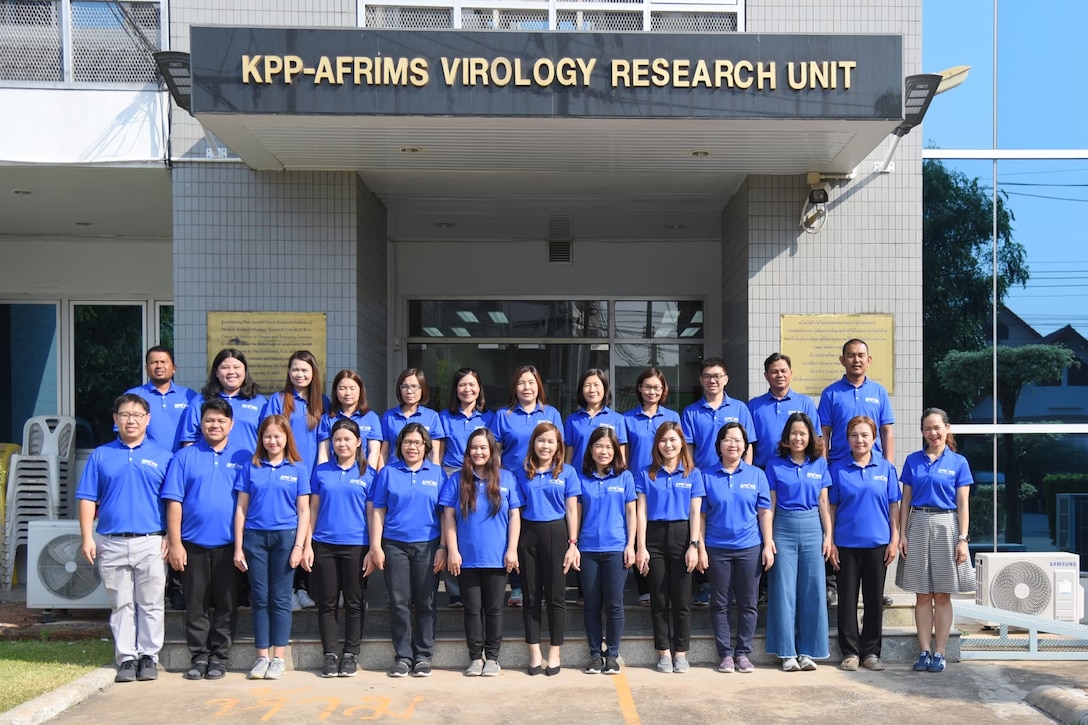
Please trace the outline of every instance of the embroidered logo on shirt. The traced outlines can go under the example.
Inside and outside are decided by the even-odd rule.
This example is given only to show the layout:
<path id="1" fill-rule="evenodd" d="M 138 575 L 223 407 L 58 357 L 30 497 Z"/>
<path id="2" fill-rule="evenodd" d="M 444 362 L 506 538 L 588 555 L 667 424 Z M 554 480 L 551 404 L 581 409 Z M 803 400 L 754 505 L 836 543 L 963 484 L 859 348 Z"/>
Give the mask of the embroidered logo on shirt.
<path id="1" fill-rule="evenodd" d="M 740 489 L 745 489 L 756 490 L 757 488 L 756 484 L 748 482 L 738 484 Z"/>
<path id="2" fill-rule="evenodd" d="M 184 409 L 188 408 L 188 404 L 186 403 L 175 403 L 173 407 L 175 408 L 173 409 Z"/>
<path id="3" fill-rule="evenodd" d="M 809 472 L 805 474 L 807 478 L 816 479 L 822 479 L 823 477 L 822 473 L 813 472 Z"/>
<path id="4" fill-rule="evenodd" d="M 679 488 L 685 488 L 690 489 L 692 486 L 691 482 L 685 480 L 681 480 L 674 483 L 674 487 Z"/>
<path id="5" fill-rule="evenodd" d="M 554 485 L 565 485 L 565 481 L 563 479 L 559 478 L 551 478 L 548 482 Z"/>
<path id="6" fill-rule="evenodd" d="M 367 482 L 363 479 L 357 478 L 349 479 L 349 483 L 365 487 Z"/>
<path id="7" fill-rule="evenodd" d="M 879 475 L 874 475 L 872 480 L 885 482 L 889 481 L 887 476 Z"/>
<path id="8" fill-rule="evenodd" d="M 159 464 L 156 461 L 146 458 L 141 459 L 141 464 L 144 465 L 155 468 L 159 468 Z"/>
<path id="9" fill-rule="evenodd" d="M 260 409 L 256 405 L 249 403 L 244 403 L 240 406 L 246 410 L 258 411 Z"/>
<path id="10" fill-rule="evenodd" d="M 598 428 L 607 428 L 612 430 L 616 430 L 615 426 L 609 423 L 603 422 L 598 425 Z"/>
<path id="11" fill-rule="evenodd" d="M 434 487 L 438 487 L 438 481 L 434 480 L 426 479 L 422 479 L 419 483 L 424 486 Z"/>
<path id="12" fill-rule="evenodd" d="M 233 462 L 228 461 L 225 467 L 235 469 L 240 469 L 244 467 L 241 464 Z"/>
<path id="13" fill-rule="evenodd" d="M 938 468 L 937 471 L 938 474 L 955 475 L 955 470 L 951 469 L 942 468 Z"/>
<path id="14" fill-rule="evenodd" d="M 286 474 L 279 474 L 279 480 L 293 483 L 297 483 L 298 477 Z"/>
<path id="15" fill-rule="evenodd" d="M 621 485 L 609 485 L 606 490 L 609 492 L 617 492 L 622 493 L 625 491 L 625 487 Z"/>
<path id="16" fill-rule="evenodd" d="M 869 397 L 865 397 L 865 402 L 870 403 L 877 404 L 881 403 L 879 398 Z"/>

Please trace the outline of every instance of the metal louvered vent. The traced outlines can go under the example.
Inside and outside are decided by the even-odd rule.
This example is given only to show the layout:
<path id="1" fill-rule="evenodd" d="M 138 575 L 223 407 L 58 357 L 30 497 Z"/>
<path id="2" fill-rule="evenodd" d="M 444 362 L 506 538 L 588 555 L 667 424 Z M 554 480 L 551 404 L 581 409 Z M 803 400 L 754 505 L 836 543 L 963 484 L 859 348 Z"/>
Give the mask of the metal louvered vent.
<path id="1" fill-rule="evenodd" d="M 572 221 L 570 216 L 565 215 L 557 216 L 553 215 L 548 217 L 548 225 L 546 233 L 548 264 L 562 264 L 569 265 L 573 263 L 572 253 L 573 241 Z"/>

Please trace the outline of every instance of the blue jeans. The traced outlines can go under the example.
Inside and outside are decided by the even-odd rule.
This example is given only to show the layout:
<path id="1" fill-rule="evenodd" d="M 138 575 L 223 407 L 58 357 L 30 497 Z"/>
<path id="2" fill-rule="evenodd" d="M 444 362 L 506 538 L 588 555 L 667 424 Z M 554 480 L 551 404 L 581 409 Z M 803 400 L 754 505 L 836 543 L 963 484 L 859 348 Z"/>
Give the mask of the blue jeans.
<path id="1" fill-rule="evenodd" d="M 736 550 L 708 547 L 709 567 L 707 571 L 711 592 L 711 620 L 719 658 L 734 655 L 746 655 L 750 653 L 757 620 L 757 608 L 760 573 L 760 544 L 749 548 Z M 731 595 L 735 595 L 737 614 L 736 644 L 733 648 L 730 633 L 730 605 Z"/>
<path id="2" fill-rule="evenodd" d="M 292 618 L 291 599 L 294 571 L 288 562 L 295 541 L 296 529 L 271 531 L 245 529 L 243 535 L 243 548 L 248 566 L 255 647 L 261 649 L 287 646 L 290 634 Z"/>
<path id="3" fill-rule="evenodd" d="M 601 657 L 602 631 L 602 605 L 607 613 L 607 651 L 604 656 L 617 658 L 625 620 L 623 601 L 623 592 L 627 574 L 624 564 L 622 552 L 582 552 L 580 578 L 585 600 L 584 615 L 584 624 L 591 657 Z"/>
<path id="4" fill-rule="evenodd" d="M 816 659 L 828 658 L 829 654 L 828 620 L 822 542 L 823 534 L 818 510 L 792 511 L 777 509 L 774 519 L 774 540 L 777 550 L 775 563 L 768 573 L 768 605 L 766 650 L 782 658 L 793 657 L 804 654 Z"/>

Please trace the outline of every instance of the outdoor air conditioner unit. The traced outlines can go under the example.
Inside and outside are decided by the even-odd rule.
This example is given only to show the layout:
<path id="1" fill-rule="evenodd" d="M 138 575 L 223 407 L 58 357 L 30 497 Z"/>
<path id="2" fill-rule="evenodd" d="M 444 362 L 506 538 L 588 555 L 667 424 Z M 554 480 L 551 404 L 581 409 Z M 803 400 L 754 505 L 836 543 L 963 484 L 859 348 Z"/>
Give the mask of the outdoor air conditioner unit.
<path id="1" fill-rule="evenodd" d="M 976 604 L 1062 621 L 1078 623 L 1083 616 L 1084 608 L 1083 590 L 1080 585 L 1080 562 L 1079 555 L 1059 552 L 977 553 L 976 558 Z"/>
<path id="2" fill-rule="evenodd" d="M 74 520 L 29 521 L 28 528 L 27 559 L 27 608 L 109 609 L 110 605 L 96 566 L 89 564 L 81 554 L 81 539 L 79 522 Z"/>

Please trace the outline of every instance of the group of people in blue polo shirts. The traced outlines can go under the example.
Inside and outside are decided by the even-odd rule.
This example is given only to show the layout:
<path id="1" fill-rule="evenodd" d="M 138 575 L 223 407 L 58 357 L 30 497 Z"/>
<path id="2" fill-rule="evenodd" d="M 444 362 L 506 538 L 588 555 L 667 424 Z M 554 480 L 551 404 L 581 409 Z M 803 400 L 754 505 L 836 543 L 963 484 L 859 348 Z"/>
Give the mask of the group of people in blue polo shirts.
<path id="1" fill-rule="evenodd" d="M 284 390 L 262 397 L 239 349 L 220 350 L 200 394 L 176 385 L 171 351 L 155 347 L 147 353 L 148 383 L 118 398 L 114 411 L 119 439 L 94 451 L 78 487 L 84 556 L 98 564 L 111 597 L 119 682 L 154 679 L 163 638 L 164 559 L 182 575 L 191 680 L 225 676 L 243 585 L 248 582 L 257 654 L 249 678 L 279 679 L 291 626 L 291 590 L 295 569 L 310 571 L 324 653 L 323 677 L 355 676 L 362 637 L 366 576 L 383 571 L 389 595 L 394 677 L 431 675 L 437 590 L 442 571 L 453 602 L 463 605 L 469 661 L 465 676 L 498 675 L 504 605 L 522 608 L 531 675 L 561 672 L 568 572 L 578 572 L 590 673 L 618 674 L 624 618 L 623 593 L 629 571 L 638 574 L 640 602 L 650 605 L 659 672 L 686 673 L 693 600 L 708 599 L 721 672 L 749 672 L 761 574 L 768 572 L 768 644 L 786 671 L 807 671 L 828 657 L 826 581 L 837 581 L 842 669 L 880 669 L 881 606 L 886 566 L 908 548 L 899 531 L 914 520 L 899 511 L 900 485 L 894 465 L 894 419 L 886 390 L 866 375 L 871 359 L 864 341 L 852 340 L 843 347 L 844 377 L 826 388 L 818 404 L 791 389 L 791 360 L 776 352 L 763 364 L 770 391 L 746 404 L 725 394 L 728 376 L 724 360 L 707 357 L 699 374 L 703 396 L 679 413 L 664 407 L 670 391 L 665 373 L 650 367 L 636 379 L 637 407 L 622 414 L 614 411 L 607 372 L 591 368 L 577 381 L 579 408 L 565 419 L 547 401 L 541 374 L 533 365 L 515 370 L 505 407 L 488 410 L 479 373 L 468 367 L 453 374 L 447 409 L 432 411 L 425 372 L 410 367 L 396 378 L 397 405 L 380 417 L 368 407 L 363 379 L 351 369 L 338 372 L 326 397 L 317 360 L 306 350 L 291 355 Z M 954 492 L 971 482 L 965 461 L 951 494 L 934 498 L 964 531 L 967 501 Z M 924 464 L 913 464 L 910 475 L 923 499 Z M 859 592 L 869 603 L 860 632 L 856 616 Z M 943 598 L 926 592 L 934 621 Z M 542 651 L 542 619 L 546 614 L 549 648 Z M 917 581 L 931 568 L 925 563 L 911 571 Z"/>

